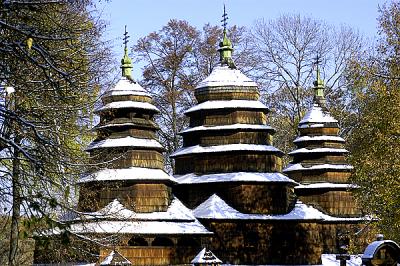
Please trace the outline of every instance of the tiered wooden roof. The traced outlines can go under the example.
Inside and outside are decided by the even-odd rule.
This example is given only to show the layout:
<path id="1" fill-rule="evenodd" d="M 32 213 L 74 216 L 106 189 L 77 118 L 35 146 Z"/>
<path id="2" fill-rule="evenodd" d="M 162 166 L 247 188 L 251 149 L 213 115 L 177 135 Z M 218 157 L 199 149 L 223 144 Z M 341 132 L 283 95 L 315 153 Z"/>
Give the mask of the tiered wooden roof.
<path id="1" fill-rule="evenodd" d="M 267 124 L 268 108 L 259 99 L 259 91 L 256 84 L 235 67 L 232 60 L 224 58 L 223 54 L 225 49 L 231 49 L 224 30 L 224 39 L 221 46 L 221 64 L 215 67 L 211 74 L 196 87 L 195 94 L 198 103 L 184 113 L 190 118 L 190 126 L 180 133 L 183 138 L 183 147 L 171 155 L 175 160 L 175 177 L 180 185 L 176 190 L 177 195 L 191 208 L 195 207 L 215 193 L 222 197 L 232 205 L 244 212 L 255 213 L 283 213 L 288 211 L 290 190 L 297 183 L 280 173 L 282 152 L 273 146 L 272 139 L 275 130 Z"/>
<path id="2" fill-rule="evenodd" d="M 134 265 L 168 265 L 176 263 L 181 264 L 186 262 L 196 254 L 198 250 L 193 250 L 192 246 L 200 248 L 200 238 L 211 234 L 194 216 L 191 211 L 186 207 L 173 195 L 171 186 L 178 181 L 164 171 L 163 156 L 163 148 L 155 135 L 158 128 L 152 118 L 159 111 L 152 103 L 150 95 L 136 82 L 131 78 L 130 73 L 131 64 L 125 47 L 125 55 L 122 61 L 123 76 L 114 87 L 106 91 L 101 97 L 102 105 L 95 111 L 100 117 L 100 122 L 95 128 L 98 137 L 85 149 L 90 153 L 93 164 L 93 169 L 79 180 L 80 192 L 78 209 L 79 215 L 70 215 L 64 219 L 72 223 L 68 230 L 76 234 L 87 234 L 95 235 L 102 234 L 118 236 L 119 241 L 114 248 Z M 111 252 L 108 248 L 99 248 L 100 262 Z M 190 243 L 191 247 L 175 247 L 183 241 Z M 56 229 L 53 234 L 61 233 Z"/>
<path id="3" fill-rule="evenodd" d="M 314 82 L 314 88 L 315 92 L 313 105 L 300 122 L 298 127 L 299 135 L 294 141 L 297 148 L 289 153 L 293 158 L 292 162 L 282 171 L 301 184 L 295 188 L 296 193 L 304 203 L 315 205 L 315 207 L 328 214 L 339 217 L 355 217 L 360 216 L 360 212 L 353 199 L 351 190 L 357 187 L 347 182 L 351 174 L 353 167 L 346 163 L 345 155 L 349 152 L 344 148 L 345 140 L 339 136 L 339 128 L 338 121 L 332 117 L 325 105 L 324 90 L 324 85 L 317 72 L 317 81 Z"/>

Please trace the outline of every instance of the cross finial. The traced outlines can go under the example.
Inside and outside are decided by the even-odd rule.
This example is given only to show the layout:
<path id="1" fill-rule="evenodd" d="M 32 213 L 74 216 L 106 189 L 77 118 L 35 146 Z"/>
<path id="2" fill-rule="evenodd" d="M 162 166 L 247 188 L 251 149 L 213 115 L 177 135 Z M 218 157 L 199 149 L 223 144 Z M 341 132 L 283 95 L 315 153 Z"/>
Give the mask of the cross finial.
<path id="1" fill-rule="evenodd" d="M 314 64 L 316 67 L 316 79 L 313 84 L 314 84 L 314 102 L 320 105 L 321 106 L 325 106 L 324 89 L 324 81 L 320 78 L 320 74 L 319 65 L 321 62 L 321 61 L 320 57 L 319 52 L 316 56 Z"/>
<path id="2" fill-rule="evenodd" d="M 222 20 L 221 20 L 223 28 L 224 28 L 224 31 L 226 31 L 227 22 L 228 18 L 226 11 L 225 4 L 224 5 L 224 12 L 222 16 Z"/>
<path id="3" fill-rule="evenodd" d="M 121 61 L 122 76 L 125 77 L 126 77 L 131 80 L 133 80 L 131 76 L 132 62 L 128 55 L 128 48 L 127 46 L 128 40 L 130 36 L 128 36 L 127 27 L 125 24 L 125 30 L 123 39 L 124 47 L 124 55 Z"/>
<path id="4" fill-rule="evenodd" d="M 123 40 L 125 50 L 126 48 L 127 50 L 127 46 L 128 40 L 130 36 L 129 36 L 127 31 L 127 27 L 125 24 L 125 30 Z"/>

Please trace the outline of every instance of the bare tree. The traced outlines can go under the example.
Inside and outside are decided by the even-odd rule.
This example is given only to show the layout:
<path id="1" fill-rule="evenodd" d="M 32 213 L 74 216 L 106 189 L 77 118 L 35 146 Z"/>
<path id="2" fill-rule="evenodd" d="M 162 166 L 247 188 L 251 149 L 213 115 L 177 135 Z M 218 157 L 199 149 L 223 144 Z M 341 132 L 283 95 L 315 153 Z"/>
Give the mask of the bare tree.
<path id="1" fill-rule="evenodd" d="M 315 79 L 314 67 L 317 55 L 322 59 L 319 65 L 322 77 L 325 81 L 327 98 L 337 98 L 337 93 L 341 94 L 347 88 L 343 78 L 343 74 L 348 60 L 357 53 L 362 43 L 362 39 L 359 34 L 350 28 L 345 26 L 337 28 L 328 25 L 322 21 L 296 15 L 284 15 L 274 20 L 259 20 L 254 24 L 249 38 L 252 48 L 252 56 L 258 59 L 258 64 L 251 74 L 261 86 L 264 100 L 270 106 L 274 113 L 272 123 L 278 130 L 279 147 L 286 151 L 290 148 L 292 139 L 297 134 L 297 125 L 311 101 L 312 90 L 309 89 Z"/>

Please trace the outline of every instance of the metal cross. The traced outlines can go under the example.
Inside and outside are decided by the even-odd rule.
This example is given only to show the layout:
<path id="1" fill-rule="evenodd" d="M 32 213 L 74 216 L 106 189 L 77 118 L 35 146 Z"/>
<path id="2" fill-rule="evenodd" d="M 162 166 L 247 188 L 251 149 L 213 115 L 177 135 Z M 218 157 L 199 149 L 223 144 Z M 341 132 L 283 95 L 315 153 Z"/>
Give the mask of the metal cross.
<path id="1" fill-rule="evenodd" d="M 319 64 L 322 62 L 319 56 L 319 55 L 318 53 L 315 59 L 315 62 L 314 63 L 317 67 L 318 69 Z"/>
<path id="2" fill-rule="evenodd" d="M 123 41 L 125 48 L 126 50 L 127 48 L 127 46 L 128 40 L 130 36 L 129 36 L 127 31 L 127 27 L 125 24 L 125 30 L 124 34 Z"/>
<path id="3" fill-rule="evenodd" d="M 228 18 L 225 7 L 225 3 L 224 5 L 224 12 L 222 16 L 223 19 L 221 20 L 222 24 L 222 27 L 223 25 L 225 32 L 226 30 L 227 22 Z"/>

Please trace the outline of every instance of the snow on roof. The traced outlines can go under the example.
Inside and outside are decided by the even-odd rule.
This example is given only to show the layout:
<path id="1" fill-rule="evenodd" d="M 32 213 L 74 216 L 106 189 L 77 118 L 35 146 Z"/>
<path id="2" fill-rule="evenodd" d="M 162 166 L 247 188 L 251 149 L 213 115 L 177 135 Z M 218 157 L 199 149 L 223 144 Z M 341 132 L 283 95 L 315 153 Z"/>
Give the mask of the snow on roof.
<path id="1" fill-rule="evenodd" d="M 334 222 L 353 221 L 363 221 L 366 219 L 364 217 L 360 218 L 340 218 L 329 216 L 310 206 L 308 206 L 300 201 L 297 201 L 294 208 L 287 214 L 277 215 L 251 214 L 246 214 L 242 213 L 231 207 L 228 204 L 215 194 L 214 194 L 192 211 L 197 219 L 218 219 L 241 220 L 318 220 Z"/>
<path id="2" fill-rule="evenodd" d="M 231 207 L 224 201 L 220 197 L 214 194 L 206 200 L 193 210 L 193 214 L 194 214 L 196 218 L 209 219 L 245 219 L 246 214 L 243 214 Z"/>
<path id="3" fill-rule="evenodd" d="M 297 127 L 299 128 L 321 128 L 325 127 L 325 125 L 320 123 L 316 123 L 318 124 L 302 124 Z"/>
<path id="4" fill-rule="evenodd" d="M 89 234 L 93 233 L 116 234 L 149 234 L 153 235 L 158 234 L 172 235 L 181 234 L 213 234 L 202 225 L 197 220 L 189 222 L 169 221 L 102 221 L 83 222 L 71 224 L 68 230 L 76 234 Z M 45 235 L 59 234 L 63 231 L 58 228 L 46 232 Z"/>
<path id="5" fill-rule="evenodd" d="M 299 185 L 294 188 L 299 189 L 321 189 L 325 188 L 332 189 L 341 189 L 339 188 L 348 189 L 356 188 L 360 187 L 358 185 L 345 183 L 346 184 L 340 183 L 332 183 L 325 182 L 321 183 L 305 184 L 303 184 Z"/>
<path id="6" fill-rule="evenodd" d="M 108 110 L 115 109 L 121 109 L 130 108 L 135 109 L 150 110 L 158 113 L 160 109 L 156 108 L 153 104 L 147 102 L 127 101 L 116 101 L 107 104 L 95 110 L 95 113 L 97 113 Z"/>
<path id="7" fill-rule="evenodd" d="M 141 87 L 138 83 L 130 80 L 125 77 L 121 77 L 120 79 L 115 86 L 105 92 L 103 96 L 125 95 L 131 95 L 146 96 L 150 96 L 146 91 L 146 90 Z"/>
<path id="8" fill-rule="evenodd" d="M 186 129 L 180 132 L 180 134 L 189 133 L 189 132 L 208 131 L 231 130 L 240 130 L 244 129 L 257 130 L 273 130 L 275 129 L 268 125 L 247 124 L 241 124 L 237 123 L 237 124 L 226 125 L 218 126 L 200 126 L 189 128 Z"/>
<path id="9" fill-rule="evenodd" d="M 296 143 L 310 141 L 330 141 L 341 142 L 345 142 L 345 141 L 342 137 L 336 136 L 332 136 L 324 135 L 322 136 L 301 136 L 296 138 L 293 142 Z"/>
<path id="10" fill-rule="evenodd" d="M 297 184 L 296 182 L 284 175 L 280 173 L 269 173 L 247 172 L 233 172 L 229 173 L 210 174 L 202 175 L 197 175 L 193 173 L 188 174 L 184 175 L 180 175 L 175 176 L 175 177 L 179 184 L 193 184 L 206 183 L 229 182 L 279 182 L 292 183 Z"/>
<path id="11" fill-rule="evenodd" d="M 131 168 L 117 169 L 105 169 L 94 172 L 83 176 L 77 183 L 82 183 L 96 181 L 105 181 L 126 180 L 149 180 L 166 181 L 177 182 L 175 178 L 168 174 L 162 169 L 157 169 L 138 167 L 129 167 Z"/>
<path id="12" fill-rule="evenodd" d="M 325 266 L 338 266 L 340 265 L 340 261 L 336 259 L 337 254 L 323 254 L 321 255 L 322 265 Z M 362 265 L 362 262 L 361 255 L 350 255 L 350 260 L 347 260 L 346 263 L 347 266 L 358 266 Z"/>
<path id="13" fill-rule="evenodd" d="M 195 217 L 193 215 L 191 210 L 189 209 L 180 201 L 175 197 L 172 201 L 167 210 L 163 212 L 157 212 L 143 213 L 135 212 L 131 210 L 126 208 L 118 199 L 115 199 L 103 208 L 98 211 L 94 212 L 80 213 L 84 216 L 78 217 L 79 219 L 83 217 L 84 220 L 89 219 L 98 219 L 105 220 L 103 219 L 122 220 L 149 221 L 195 221 Z"/>
<path id="14" fill-rule="evenodd" d="M 349 152 L 345 149 L 341 148 L 317 148 L 309 149 L 305 148 L 301 148 L 292 151 L 288 153 L 290 155 L 308 153 L 347 153 Z"/>
<path id="15" fill-rule="evenodd" d="M 192 264 L 195 263 L 222 263 L 222 261 L 215 256 L 211 251 L 206 249 L 207 248 L 203 248 L 196 256 L 191 262 Z"/>
<path id="16" fill-rule="evenodd" d="M 199 84 L 196 88 L 208 87 L 225 86 L 244 86 L 257 87 L 257 84 L 250 79 L 246 76 L 239 70 L 230 68 L 227 66 L 216 66 L 213 70 L 209 76 L 205 79 L 199 83 Z"/>
<path id="17" fill-rule="evenodd" d="M 280 152 L 281 154 L 281 151 L 275 147 L 271 145 L 267 145 L 245 144 L 225 144 L 227 145 L 205 146 L 201 146 L 199 145 L 182 148 L 178 150 L 171 155 L 171 157 L 175 157 L 190 154 L 213 153 L 221 152 L 240 151 L 259 151 Z"/>
<path id="18" fill-rule="evenodd" d="M 196 105 L 187 110 L 185 113 L 186 114 L 201 110 L 206 110 L 227 109 L 248 109 L 261 110 L 268 111 L 268 109 L 262 102 L 253 100 L 223 100 L 219 101 L 215 100 L 216 101 L 206 101 Z"/>
<path id="19" fill-rule="evenodd" d="M 150 139 L 136 138 L 129 136 L 121 138 L 119 138 L 107 139 L 99 141 L 92 142 L 86 149 L 86 151 L 89 151 L 95 149 L 102 148 L 123 147 L 152 148 L 163 149 L 163 147 L 158 141 L 154 139 Z"/>
<path id="20" fill-rule="evenodd" d="M 116 266 L 117 265 L 132 265 L 132 263 L 118 252 L 113 250 L 110 253 L 99 265 L 105 265 L 103 266 L 110 265 L 114 262 Z"/>
<path id="21" fill-rule="evenodd" d="M 329 112 L 324 111 L 318 104 L 314 104 L 312 108 L 307 112 L 303 118 L 299 123 L 300 125 L 306 123 L 337 123 L 338 121 L 331 116 Z"/>
<path id="22" fill-rule="evenodd" d="M 298 164 L 289 164 L 282 172 L 298 171 L 309 170 L 352 170 L 353 168 L 353 166 L 345 164 L 336 165 L 334 164 L 325 164 L 313 165 L 309 167 L 305 167 L 300 163 L 296 163 Z"/>

